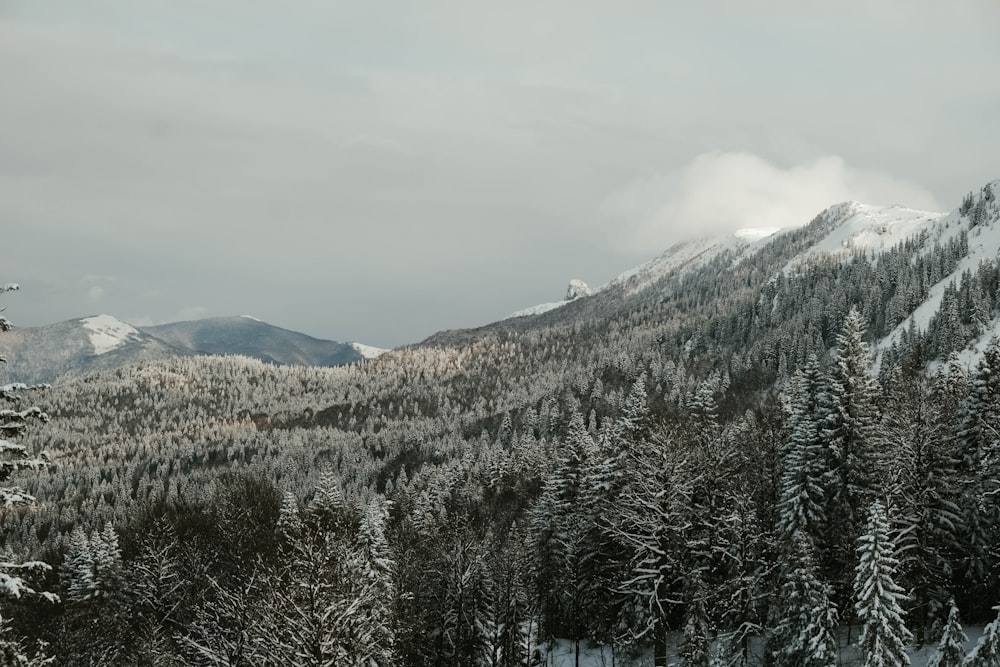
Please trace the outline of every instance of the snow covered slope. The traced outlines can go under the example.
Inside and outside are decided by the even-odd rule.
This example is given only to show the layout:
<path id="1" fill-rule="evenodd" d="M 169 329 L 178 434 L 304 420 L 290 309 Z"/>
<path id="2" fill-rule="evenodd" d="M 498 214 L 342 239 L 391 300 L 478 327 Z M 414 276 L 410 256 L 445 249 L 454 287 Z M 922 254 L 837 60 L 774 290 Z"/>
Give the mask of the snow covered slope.
<path id="1" fill-rule="evenodd" d="M 132 326 L 113 317 L 105 314 L 86 318 L 79 320 L 84 328 L 89 333 L 90 341 L 94 348 L 94 353 L 98 355 L 105 354 L 117 348 L 124 346 L 131 340 L 136 340 L 140 332 Z"/>
<path id="2" fill-rule="evenodd" d="M 734 252 L 734 262 L 753 253 L 757 249 L 764 246 L 779 229 L 751 229 L 747 228 L 727 235 L 694 239 L 676 244 L 653 260 L 621 274 L 602 287 L 598 291 L 617 286 L 624 286 L 626 294 L 634 294 L 654 284 L 670 274 L 681 275 L 699 268 L 727 251 Z"/>
<path id="3" fill-rule="evenodd" d="M 380 348 L 363 344 L 361 343 L 353 342 L 349 345 L 364 358 L 367 359 L 374 359 L 389 351 L 388 349 Z"/>
<path id="4" fill-rule="evenodd" d="M 982 261 L 997 261 L 1000 256 L 1000 181 L 993 181 L 968 196 L 961 208 L 946 214 L 897 206 L 880 206 L 851 202 L 833 205 L 821 213 L 794 238 L 789 237 L 791 230 L 767 229 L 749 229 L 726 235 L 691 240 L 676 244 L 654 259 L 622 274 L 582 299 L 612 299 L 623 305 L 631 298 L 650 289 L 665 288 L 669 279 L 684 281 L 686 275 L 721 257 L 728 256 L 730 261 L 717 266 L 735 266 L 771 244 L 785 241 L 786 250 L 778 250 L 780 263 L 772 269 L 774 280 L 795 275 L 817 262 L 865 261 L 877 264 L 883 254 L 904 243 L 911 243 L 922 257 L 961 238 L 962 254 L 952 270 L 950 262 L 946 274 L 931 285 L 926 285 L 922 301 L 887 335 L 876 343 L 875 350 L 880 354 L 891 347 L 911 326 L 926 332 L 941 307 L 943 296 L 950 285 L 958 286 L 964 273 L 975 274 Z M 967 364 L 975 363 L 993 335 L 1000 337 L 1000 318 L 998 314 L 960 355 Z M 518 311 L 515 316 L 538 315 L 558 308 L 566 302 L 553 302 Z M 598 313 L 609 304 L 594 309 Z"/>
<path id="5" fill-rule="evenodd" d="M 948 215 L 894 206 L 889 207 L 868 205 L 855 202 L 847 202 L 830 208 L 825 213 L 828 219 L 835 221 L 835 225 L 828 235 L 789 262 L 783 271 L 786 275 L 810 261 L 836 256 L 847 258 L 858 252 L 867 251 L 876 253 L 887 250 L 900 243 L 923 232 L 928 232 L 936 240 L 943 240 L 949 225 L 941 223 Z M 955 227 L 952 233 L 957 234 L 959 230 Z"/>
<path id="6" fill-rule="evenodd" d="M 506 319 L 520 317 L 542 314 L 563 306 L 577 299 L 590 296 L 593 292 L 585 282 L 576 278 L 570 281 L 566 291 L 566 296 L 562 301 L 539 304 L 528 308 L 517 311 L 508 316 Z"/>

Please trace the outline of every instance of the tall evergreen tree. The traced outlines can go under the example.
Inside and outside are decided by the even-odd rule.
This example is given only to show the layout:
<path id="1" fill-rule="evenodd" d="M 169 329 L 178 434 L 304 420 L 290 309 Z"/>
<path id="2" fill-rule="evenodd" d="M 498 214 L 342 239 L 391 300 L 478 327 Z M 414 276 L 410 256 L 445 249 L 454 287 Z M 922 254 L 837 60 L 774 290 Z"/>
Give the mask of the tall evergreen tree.
<path id="1" fill-rule="evenodd" d="M 780 588 L 777 592 L 775 603 L 777 619 L 768 639 L 769 649 L 775 664 L 806 667 L 831 667 L 838 662 L 838 649 L 836 635 L 838 624 L 837 610 L 831 599 L 832 589 L 820 580 L 812 553 L 813 548 L 800 534 L 792 546 L 787 551 L 786 562 L 782 570 Z"/>
<path id="2" fill-rule="evenodd" d="M 998 556 L 996 546 L 1000 541 L 1000 423 L 1000 340 L 994 338 L 987 347 L 969 383 L 968 397 L 962 406 L 959 430 L 956 439 L 964 513 L 962 539 L 964 584 L 975 594 L 970 597 L 974 611 L 980 613 L 985 612 L 984 602 L 996 600 L 999 581 L 997 572 Z"/>
<path id="3" fill-rule="evenodd" d="M 905 647 L 912 637 L 903 620 L 902 603 L 907 599 L 904 591 L 896 584 L 899 562 L 895 556 L 895 546 L 891 538 L 888 520 L 883 505 L 877 500 L 871 507 L 868 523 L 864 532 L 858 541 L 857 551 L 859 559 L 854 583 L 855 599 L 855 610 L 862 624 L 862 629 L 859 645 L 865 667 L 902 667 L 910 663 Z"/>
<path id="4" fill-rule="evenodd" d="M 805 367 L 792 381 L 791 410 L 788 421 L 789 438 L 784 447 L 778 506 L 778 530 L 789 545 L 801 541 L 810 545 L 817 545 L 826 527 L 825 490 L 828 474 L 828 453 L 821 432 L 823 415 L 822 403 L 824 387 L 817 357 L 811 353 Z"/>
<path id="5" fill-rule="evenodd" d="M 947 428 L 942 424 L 934 398 L 921 373 L 907 374 L 897 367 L 891 374 L 883 420 L 878 435 L 879 447 L 888 462 L 889 492 L 897 509 L 894 518 L 898 555 L 901 563 L 900 582 L 911 594 L 909 614 L 919 647 L 930 640 L 928 633 L 931 627 L 943 620 L 943 610 L 949 597 L 947 590 L 962 513 L 955 492 L 958 485 L 954 458 L 951 454 Z"/>
<path id="6" fill-rule="evenodd" d="M 861 533 L 867 507 L 871 503 L 879 476 L 879 460 L 875 448 L 875 430 L 878 418 L 876 401 L 879 389 L 875 380 L 869 374 L 870 354 L 864 339 L 865 330 L 863 318 L 855 307 L 848 314 L 837 340 L 836 358 L 830 382 L 829 401 L 822 435 L 828 442 L 831 459 L 827 516 L 829 528 L 824 541 L 825 566 L 829 569 L 842 598 L 846 600 L 849 586 L 850 547 Z"/>

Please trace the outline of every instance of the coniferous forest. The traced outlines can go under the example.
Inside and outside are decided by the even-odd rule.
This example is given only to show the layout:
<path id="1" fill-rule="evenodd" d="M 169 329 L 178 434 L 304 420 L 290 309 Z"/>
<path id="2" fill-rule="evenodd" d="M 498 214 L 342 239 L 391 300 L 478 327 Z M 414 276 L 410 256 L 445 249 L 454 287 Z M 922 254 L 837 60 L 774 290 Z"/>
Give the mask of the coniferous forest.
<path id="1" fill-rule="evenodd" d="M 570 647 L 566 664 L 603 646 L 608 665 L 909 665 L 908 652 L 924 649 L 936 666 L 1000 666 L 1000 341 L 991 337 L 1000 316 L 1000 260 L 973 253 L 1000 222 L 995 185 L 974 191 L 941 227 L 883 248 L 859 247 L 840 255 L 803 254 L 838 227 L 844 213 L 836 207 L 748 253 L 727 250 L 641 285 L 626 281 L 547 313 L 502 321 L 476 330 L 450 331 L 363 363 L 337 368 L 275 366 L 243 357 L 188 357 L 60 378 L 49 386 L 0 386 L 0 523 L 2 527 L 0 665 L 450 666 L 505 667 L 551 664 L 550 646 Z M 963 626 L 986 626 L 970 654 Z"/>

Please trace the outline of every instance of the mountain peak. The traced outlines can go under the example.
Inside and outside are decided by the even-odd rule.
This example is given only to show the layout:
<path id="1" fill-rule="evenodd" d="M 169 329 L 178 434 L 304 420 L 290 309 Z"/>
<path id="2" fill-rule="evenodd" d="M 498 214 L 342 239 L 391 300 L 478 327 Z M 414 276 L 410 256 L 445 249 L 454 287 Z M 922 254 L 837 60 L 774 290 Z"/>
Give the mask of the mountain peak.
<path id="1" fill-rule="evenodd" d="M 96 355 L 101 355 L 123 346 L 133 339 L 139 336 L 139 331 L 130 325 L 110 315 L 102 314 L 81 319 L 80 322 L 87 331 Z"/>
<path id="2" fill-rule="evenodd" d="M 576 279 L 572 279 L 569 283 L 564 301 L 570 301 L 581 297 L 590 296 L 592 292 L 591 288 L 584 281 Z"/>

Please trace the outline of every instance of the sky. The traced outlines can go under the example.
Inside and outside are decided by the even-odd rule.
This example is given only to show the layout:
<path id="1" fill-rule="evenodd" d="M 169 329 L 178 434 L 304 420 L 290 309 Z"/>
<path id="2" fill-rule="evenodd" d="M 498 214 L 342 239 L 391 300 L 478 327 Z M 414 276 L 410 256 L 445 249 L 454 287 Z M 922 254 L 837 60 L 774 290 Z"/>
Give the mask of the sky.
<path id="1" fill-rule="evenodd" d="M 848 200 L 942 211 L 957 207 L 963 195 L 1000 175 L 1000 6 L 995 0 L 876 0 L 806 3 L 790 0 L 707 0 L 703 2 L 548 0 L 0 0 L 0 282 L 18 282 L 22 291 L 4 297 L 6 316 L 19 326 L 35 326 L 107 312 L 136 326 L 241 313 L 314 336 L 390 347 L 418 341 L 439 330 L 481 325 L 533 304 L 558 300 L 573 277 L 596 287 L 687 237 L 742 228 L 803 225 L 828 205 Z"/>

